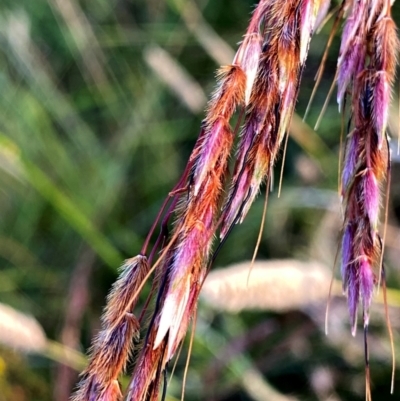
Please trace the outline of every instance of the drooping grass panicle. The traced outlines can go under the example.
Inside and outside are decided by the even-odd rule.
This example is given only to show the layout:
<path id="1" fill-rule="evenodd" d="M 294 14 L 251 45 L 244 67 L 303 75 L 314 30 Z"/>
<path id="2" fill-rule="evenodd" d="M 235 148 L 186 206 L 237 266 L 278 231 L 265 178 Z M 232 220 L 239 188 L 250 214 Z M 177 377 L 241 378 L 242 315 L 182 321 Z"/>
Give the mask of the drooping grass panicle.
<path id="1" fill-rule="evenodd" d="M 394 80 L 398 42 L 395 26 L 390 14 L 390 1 L 386 0 L 379 1 L 353 2 L 344 29 L 338 65 L 338 102 L 341 109 L 345 95 L 350 97 L 351 129 L 348 135 L 342 175 L 341 190 L 344 214 L 344 226 L 342 244 L 342 268 L 343 286 L 347 292 L 350 317 L 353 335 L 356 331 L 358 303 L 362 301 L 364 326 L 368 326 L 369 318 L 369 308 L 372 300 L 373 290 L 379 280 L 382 246 L 378 228 L 381 199 L 381 187 L 386 180 L 390 161 L 390 154 L 386 129 L 391 87 Z"/>
<path id="2" fill-rule="evenodd" d="M 95 339 L 89 365 L 83 374 L 80 386 L 73 400 L 113 401 L 121 398 L 117 377 L 124 368 L 132 348 L 132 339 L 139 334 L 139 322 L 133 315 L 138 293 L 152 273 L 153 285 L 140 318 L 145 315 L 150 318 L 126 396 L 127 401 L 154 401 L 159 398 L 160 385 L 169 362 L 177 351 L 195 314 L 199 293 L 214 257 L 213 248 L 216 232 L 220 228 L 219 246 L 223 242 L 233 225 L 243 221 L 264 180 L 270 182 L 273 167 L 292 117 L 311 38 L 318 22 L 328 10 L 328 0 L 261 0 L 254 11 L 248 28 L 231 65 L 222 68 L 218 75 L 219 84 L 210 102 L 196 143 L 183 176 L 160 211 L 156 221 L 161 220 L 161 232 L 149 254 L 147 248 L 158 222 L 154 224 L 142 250 L 148 257 L 140 255 L 127 262 L 109 297 L 102 321 L 102 330 Z M 396 63 L 397 36 L 390 14 L 390 0 L 358 1 L 345 0 L 341 10 L 347 14 L 338 64 L 338 102 L 342 110 L 345 96 L 350 96 L 352 122 L 348 137 L 341 185 L 345 218 L 342 245 L 342 270 L 344 286 L 347 291 L 353 330 L 356 325 L 357 308 L 361 298 L 364 310 L 364 324 L 368 325 L 368 312 L 377 275 L 381 249 L 378 228 L 380 189 L 387 176 L 389 153 L 385 133 L 390 95 Z M 237 147 L 233 173 L 229 172 L 229 158 L 233 152 L 237 128 L 232 129 L 231 122 L 237 109 L 241 109 L 238 126 L 242 125 Z"/>

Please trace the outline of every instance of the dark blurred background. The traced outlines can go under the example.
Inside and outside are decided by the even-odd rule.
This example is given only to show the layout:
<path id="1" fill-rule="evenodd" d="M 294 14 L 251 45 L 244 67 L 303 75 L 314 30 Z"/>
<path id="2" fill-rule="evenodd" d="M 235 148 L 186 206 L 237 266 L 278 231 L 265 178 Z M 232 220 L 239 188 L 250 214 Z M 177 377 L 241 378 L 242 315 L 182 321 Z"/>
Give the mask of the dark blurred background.
<path id="1" fill-rule="evenodd" d="M 99 319 L 107 294 L 123 259 L 137 254 L 164 198 L 177 182 L 195 142 L 207 100 L 215 84 L 215 70 L 221 65 L 230 63 L 247 24 L 255 2 L 250 0 L 35 0 L 1 0 L 0 13 L 0 401 L 49 400 L 66 401 L 85 363 L 84 354 L 99 326 Z M 341 228 L 341 215 L 337 190 L 341 124 L 334 93 L 318 130 L 313 129 L 334 77 L 339 45 L 339 34 L 330 49 L 325 73 L 305 123 L 302 119 L 314 84 L 314 79 L 333 23 L 332 18 L 313 39 L 288 143 L 281 196 L 277 196 L 281 161 L 277 166 L 258 258 L 272 272 L 255 308 L 246 302 L 257 293 L 243 279 L 231 293 L 216 289 L 220 304 L 216 305 L 207 286 L 201 300 L 185 395 L 187 401 L 207 400 L 222 401 L 364 400 L 364 354 L 362 330 L 353 339 L 349 328 L 346 301 L 335 278 L 330 305 L 330 335 L 324 335 L 324 318 L 330 279 Z M 389 307 L 394 333 L 397 358 L 394 396 L 390 396 L 391 357 L 381 292 L 376 298 L 371 314 L 370 346 L 372 387 L 374 400 L 397 399 L 400 393 L 399 286 L 400 159 L 397 150 L 398 93 L 395 89 L 389 127 L 393 148 L 393 160 L 385 261 L 388 276 Z M 214 269 L 251 259 L 257 239 L 265 196 L 260 195 L 243 225 L 236 227 L 216 260 Z M 179 400 L 188 345 L 186 341 L 167 393 L 167 401 Z M 307 266 L 312 264 L 322 281 L 307 280 Z M 237 297 L 242 302 L 237 313 L 223 303 Z M 394 19 L 400 22 L 400 3 L 394 3 Z M 295 277 L 291 269 L 299 260 L 304 263 Z M 281 260 L 279 272 L 273 262 L 277 258 Z M 228 272 L 220 280 L 229 280 Z M 121 382 L 128 383 L 129 373 Z"/>

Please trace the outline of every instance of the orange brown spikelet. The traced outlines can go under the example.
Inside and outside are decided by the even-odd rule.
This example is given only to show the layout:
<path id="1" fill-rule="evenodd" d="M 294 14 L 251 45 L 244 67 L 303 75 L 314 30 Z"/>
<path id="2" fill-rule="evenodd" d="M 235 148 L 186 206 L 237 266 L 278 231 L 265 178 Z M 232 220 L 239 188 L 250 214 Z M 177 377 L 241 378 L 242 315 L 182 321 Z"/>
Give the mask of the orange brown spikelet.
<path id="1" fill-rule="evenodd" d="M 99 334 L 91 355 L 91 360 L 88 368 L 92 371 L 97 372 L 96 375 L 106 381 L 117 379 L 118 375 L 124 370 L 127 360 L 132 349 L 131 344 L 133 339 L 138 339 L 139 329 L 139 324 L 134 315 L 127 313 L 116 325 L 101 331 Z"/>
<path id="2" fill-rule="evenodd" d="M 217 76 L 219 83 L 215 92 L 212 97 L 208 107 L 206 118 L 206 122 L 210 127 L 216 119 L 222 116 L 229 120 L 238 105 L 243 104 L 246 82 L 246 75 L 242 68 L 238 65 L 233 64 L 228 66 L 223 67 L 218 71 Z"/>
<path id="3" fill-rule="evenodd" d="M 120 276 L 113 286 L 108 298 L 108 302 L 102 318 L 102 329 L 94 340 L 88 366 L 82 375 L 82 379 L 76 393 L 73 397 L 73 401 L 81 401 L 89 399 L 95 401 L 112 401 L 121 399 L 117 390 L 118 377 L 124 369 L 132 349 L 132 342 L 134 338 L 138 339 L 139 331 L 139 322 L 131 312 L 137 300 L 133 297 L 148 271 L 148 265 L 146 256 L 139 255 L 126 261 L 122 267 Z"/>
<path id="4" fill-rule="evenodd" d="M 126 313 L 131 312 L 139 299 L 133 297 L 137 292 L 139 288 L 146 276 L 149 270 L 149 264 L 146 256 L 142 255 L 138 255 L 125 261 L 120 269 L 121 273 L 117 281 L 113 285 L 111 290 L 107 298 L 107 303 L 102 318 L 103 324 L 106 326 L 111 326 L 118 323 L 118 322 Z"/>
<path id="5" fill-rule="evenodd" d="M 201 185 L 213 169 L 220 158 L 221 152 L 229 154 L 233 143 L 233 133 L 229 125 L 229 121 L 238 105 L 244 103 L 244 97 L 246 81 L 246 76 L 242 69 L 236 65 L 232 65 L 220 69 L 219 75 L 220 83 L 209 104 L 207 115 L 202 127 L 200 135 L 192 154 L 189 163 L 193 163 L 194 166 L 191 173 L 191 178 L 194 189 L 194 195 L 197 195 Z"/>
<path id="6" fill-rule="evenodd" d="M 118 382 L 117 378 L 125 367 L 128 358 L 132 350 L 132 339 L 139 336 L 139 325 L 137 319 L 131 314 L 127 314 L 121 318 L 117 324 L 111 327 L 105 327 L 98 335 L 94 341 L 91 352 L 90 361 L 88 366 L 82 374 L 82 378 L 77 391 L 71 401 L 118 401 L 121 399 L 119 390 L 117 391 Z"/>
<path id="7" fill-rule="evenodd" d="M 115 401 L 113 400 L 119 401 L 123 399 L 123 398 L 118 380 L 113 380 L 104 390 L 98 400 L 99 401 Z"/>

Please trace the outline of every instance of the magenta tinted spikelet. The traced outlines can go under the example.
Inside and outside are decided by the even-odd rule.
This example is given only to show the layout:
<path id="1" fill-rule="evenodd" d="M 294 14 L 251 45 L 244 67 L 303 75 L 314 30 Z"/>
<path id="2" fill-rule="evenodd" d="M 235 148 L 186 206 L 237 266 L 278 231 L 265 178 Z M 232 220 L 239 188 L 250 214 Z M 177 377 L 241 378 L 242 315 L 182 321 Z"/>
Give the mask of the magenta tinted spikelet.
<path id="1" fill-rule="evenodd" d="M 355 336 L 357 327 L 357 317 L 358 307 L 360 296 L 360 283 L 358 277 L 358 267 L 355 262 L 351 262 L 347 267 L 346 271 L 347 279 L 346 286 L 347 290 L 348 302 L 348 306 L 350 318 L 352 335 Z"/>
<path id="2" fill-rule="evenodd" d="M 211 166 L 213 168 L 218 160 L 218 155 L 215 154 L 215 149 L 220 149 L 229 144 L 229 137 L 233 135 L 228 122 L 224 117 L 218 117 L 210 127 L 206 126 L 202 129 L 205 131 L 204 140 L 201 145 L 202 148 L 196 161 L 195 168 L 193 174 L 194 195 L 197 195 L 203 182 L 206 178 Z"/>
<path id="3" fill-rule="evenodd" d="M 376 100 L 374 103 L 373 118 L 376 130 L 379 137 L 379 147 L 381 147 L 384 141 L 386 128 L 389 112 L 390 101 L 391 93 L 391 86 L 388 81 L 386 74 L 383 70 L 382 72 L 377 72 L 375 79 L 374 91 Z"/>
<path id="4" fill-rule="evenodd" d="M 354 239 L 354 231 L 352 225 L 347 225 L 344 231 L 342 241 L 342 257 L 341 272 L 343 280 L 343 288 L 346 292 L 348 286 L 349 276 L 349 267 L 353 260 L 352 246 Z"/>
<path id="5" fill-rule="evenodd" d="M 363 179 L 364 193 L 365 206 L 366 212 L 370 221 L 371 228 L 375 230 L 377 229 L 378 221 L 380 206 L 380 192 L 379 185 L 375 176 L 371 169 L 368 169 L 365 174 Z"/>
<path id="6" fill-rule="evenodd" d="M 343 106 L 343 102 L 346 92 L 348 86 L 356 75 L 364 68 L 365 60 L 365 32 L 364 27 L 367 8 L 365 1 L 354 1 L 349 15 L 347 19 L 343 30 L 341 44 L 338 61 L 338 76 L 337 80 L 338 90 L 337 100 L 339 105 L 339 111 L 342 111 Z"/>
<path id="7" fill-rule="evenodd" d="M 344 198 L 352 182 L 356 169 L 357 161 L 358 163 L 359 146 L 361 142 L 360 139 L 360 132 L 355 128 L 348 136 L 347 144 L 345 154 L 345 159 L 343 167 L 342 176 L 342 189 L 341 194 L 343 199 Z"/>
<path id="8" fill-rule="evenodd" d="M 246 75 L 245 102 L 246 106 L 249 103 L 250 97 L 257 71 L 262 45 L 262 36 L 257 30 L 256 32 L 247 33 L 237 53 L 233 62 L 234 65 L 239 65 L 242 69 Z"/>
<path id="9" fill-rule="evenodd" d="M 354 75 L 358 73 L 361 65 L 364 58 L 364 45 L 359 38 L 355 38 L 353 43 L 351 47 L 346 54 L 342 57 L 341 65 L 338 71 L 338 75 L 337 82 L 338 90 L 337 99 L 339 107 L 339 111 L 342 111 L 343 107 L 343 103 L 348 86 L 352 80 Z"/>
<path id="10" fill-rule="evenodd" d="M 207 117 L 203 125 L 201 134 L 190 159 L 194 164 L 192 175 L 194 190 L 194 195 L 197 196 L 200 188 L 209 174 L 211 174 L 223 153 L 229 155 L 233 140 L 233 134 L 230 128 L 229 121 L 237 106 L 243 102 L 246 82 L 246 76 L 242 69 L 238 66 L 233 65 L 224 68 L 219 72 L 220 83 L 210 102 Z"/>
<path id="11" fill-rule="evenodd" d="M 375 276 L 373 272 L 373 268 L 370 263 L 369 258 L 365 255 L 361 256 L 359 264 L 359 271 L 360 291 L 360 295 L 362 298 L 364 311 L 368 311 L 371 303 L 375 282 Z M 364 312 L 364 325 L 368 325 L 369 321 L 369 314 Z"/>

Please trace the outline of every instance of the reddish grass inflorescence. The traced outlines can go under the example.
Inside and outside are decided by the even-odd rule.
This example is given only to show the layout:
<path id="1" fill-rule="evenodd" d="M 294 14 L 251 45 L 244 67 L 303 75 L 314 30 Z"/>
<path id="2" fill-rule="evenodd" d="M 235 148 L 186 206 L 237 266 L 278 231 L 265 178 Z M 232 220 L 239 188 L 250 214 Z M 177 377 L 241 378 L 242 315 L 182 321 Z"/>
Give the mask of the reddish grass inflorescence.
<path id="1" fill-rule="evenodd" d="M 338 65 L 338 101 L 340 109 L 343 109 L 346 97 L 350 98 L 351 127 L 348 135 L 342 177 L 341 191 L 344 213 L 344 223 L 342 253 L 342 274 L 344 288 L 347 292 L 353 335 L 356 330 L 358 303 L 362 299 L 364 325 L 368 326 L 369 312 L 374 287 L 379 281 L 381 265 L 382 241 L 378 232 L 378 227 L 382 184 L 388 179 L 389 161 L 389 148 L 386 129 L 391 88 L 394 80 L 398 43 L 395 26 L 390 14 L 390 0 L 348 2 L 350 9 L 343 33 Z"/>
<path id="2" fill-rule="evenodd" d="M 158 399 L 160 386 L 168 363 L 176 353 L 196 312 L 198 296 L 215 254 L 213 243 L 216 237 L 220 247 L 234 225 L 243 221 L 263 182 L 270 183 L 274 166 L 292 117 L 311 38 L 318 23 L 322 21 L 329 8 L 328 0 L 261 0 L 254 11 L 248 29 L 231 65 L 222 68 L 218 75 L 219 84 L 210 102 L 195 146 L 183 176 L 164 204 L 140 254 L 125 263 L 120 277 L 113 287 L 102 321 L 102 329 L 94 341 L 88 366 L 72 401 L 113 401 L 123 399 L 117 380 L 132 352 L 133 339 L 138 337 L 143 318 L 148 317 L 149 323 L 141 328 L 144 334 L 126 397 L 126 401 L 150 401 Z M 378 230 L 382 183 L 386 181 L 389 167 L 389 152 L 386 128 L 391 88 L 394 78 L 398 45 L 395 26 L 390 16 L 391 0 L 344 0 L 337 18 L 346 17 L 338 63 L 337 81 L 339 109 L 345 113 L 347 97 L 351 117 L 342 174 L 341 193 L 343 202 L 344 222 L 342 245 L 342 272 L 344 288 L 347 292 L 352 331 L 355 332 L 358 306 L 361 299 L 364 312 L 364 325 L 368 325 L 368 312 L 375 284 L 379 281 L 382 245 Z M 152 274 L 153 282 L 148 298 L 138 320 L 133 314 L 141 289 Z M 161 232 L 152 250 L 147 252 L 148 245 L 160 218 Z M 230 123 L 237 110 L 240 130 L 236 152 L 233 151 L 237 130 Z M 229 173 L 228 162 L 233 153 L 235 161 L 233 173 Z M 170 234 L 170 221 L 173 217 L 175 221 Z"/>

